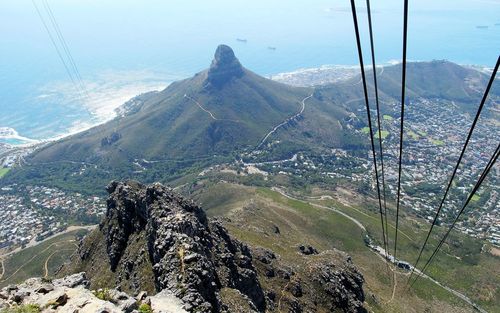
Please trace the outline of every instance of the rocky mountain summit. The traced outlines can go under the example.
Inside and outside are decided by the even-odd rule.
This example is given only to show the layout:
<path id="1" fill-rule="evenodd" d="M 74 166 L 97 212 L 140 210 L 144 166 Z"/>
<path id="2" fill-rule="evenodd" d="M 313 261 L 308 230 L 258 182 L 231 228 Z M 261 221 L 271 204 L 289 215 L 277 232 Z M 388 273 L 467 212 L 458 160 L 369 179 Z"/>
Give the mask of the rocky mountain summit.
<path id="1" fill-rule="evenodd" d="M 250 247 L 231 236 L 223 225 L 224 219 L 208 219 L 205 212 L 193 202 L 184 198 L 161 184 L 143 185 L 135 181 L 115 182 L 108 184 L 107 214 L 100 226 L 84 239 L 72 260 L 60 270 L 61 277 L 76 272 L 86 272 L 91 289 L 115 289 L 135 295 L 147 292 L 161 298 L 163 293 L 178 301 L 184 310 L 191 312 L 277 312 L 285 310 L 291 312 L 311 312 L 319 309 L 335 312 L 366 312 L 363 306 L 364 296 L 362 287 L 363 279 L 348 257 L 341 255 L 342 261 L 338 262 L 339 253 L 327 252 L 316 252 L 307 256 L 310 260 L 311 276 L 299 278 L 289 266 L 280 260 L 280 256 L 269 250 L 258 247 Z"/>
<path id="2" fill-rule="evenodd" d="M 217 220 L 209 221 L 203 210 L 191 201 L 182 198 L 170 189 L 159 184 L 146 186 L 131 181 L 126 183 L 112 182 L 107 188 L 110 196 L 107 202 L 108 208 L 107 214 L 97 233 L 97 237 L 91 236 L 82 243 L 77 261 L 69 267 L 80 267 L 86 270 L 91 282 L 91 287 L 104 287 L 109 283 L 119 286 L 123 289 L 135 293 L 144 290 L 155 292 L 170 290 L 183 302 L 185 310 L 199 312 L 217 312 L 225 310 L 225 300 L 221 293 L 223 289 L 231 289 L 253 310 L 263 311 L 265 307 L 265 298 L 254 268 L 249 248 L 240 242 L 231 238 L 223 226 Z M 99 240 L 95 238 L 102 238 L 103 244 L 99 246 Z"/>
<path id="3" fill-rule="evenodd" d="M 239 61 L 235 56 L 234 52 L 229 46 L 225 45 L 219 45 L 216 50 L 213 60 L 209 69 L 206 81 L 208 86 L 213 86 L 218 88 L 222 87 L 225 83 L 234 78 L 241 77 L 244 73 L 243 68 Z"/>

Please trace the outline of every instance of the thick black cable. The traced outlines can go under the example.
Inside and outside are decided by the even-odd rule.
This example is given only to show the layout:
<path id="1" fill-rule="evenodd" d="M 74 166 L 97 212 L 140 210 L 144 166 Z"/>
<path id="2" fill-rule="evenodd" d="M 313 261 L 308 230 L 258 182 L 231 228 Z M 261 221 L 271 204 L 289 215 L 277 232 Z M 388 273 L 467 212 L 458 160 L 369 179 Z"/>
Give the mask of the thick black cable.
<path id="1" fill-rule="evenodd" d="M 425 272 L 428 267 L 434 259 L 434 258 L 448 237 L 453 228 L 454 228 L 460 217 L 475 194 L 480 187 L 486 177 L 493 166 L 497 160 L 500 154 L 500 144 L 498 144 L 494 154 L 493 154 L 473 189 L 470 193 L 466 201 L 443 237 L 422 269 L 420 274 L 425 274 Z M 410 285 L 411 289 L 417 281 L 422 275 L 418 275 Z"/>
<path id="2" fill-rule="evenodd" d="M 385 257 L 388 258 L 388 254 L 386 237 L 384 223 L 382 207 L 380 188 L 377 165 L 376 157 L 372 124 L 368 96 L 366 80 L 364 66 L 363 57 L 360 38 L 357 17 L 355 5 L 355 1 L 351 0 L 351 4 L 353 20 L 355 29 L 356 39 L 362 79 L 363 84 L 363 88 L 368 119 L 368 123 L 370 131 L 370 136 L 374 167 L 375 173 L 378 198 L 380 215 L 382 228 L 382 232 L 385 252 Z"/>
<path id="3" fill-rule="evenodd" d="M 378 86 L 376 68 L 375 50 L 374 46 L 373 31 L 372 26 L 371 11 L 370 0 L 366 0 L 368 20 L 371 52 L 373 74 L 375 95 L 376 106 L 377 116 L 377 121 L 379 140 L 379 151 L 381 163 L 382 190 L 385 222 L 385 231 L 387 239 L 387 243 L 389 246 L 389 238 L 387 216 L 386 191 L 385 179 L 384 160 L 384 156 L 383 152 L 382 141 L 380 113 L 379 101 Z"/>
<path id="4" fill-rule="evenodd" d="M 418 257 L 410 274 L 408 281 L 409 282 L 413 275 L 415 270 L 416 269 L 421 258 L 426 245 L 430 237 L 432 231 L 439 216 L 441 210 L 449 191 L 464 154 L 467 147 L 480 115 L 485 103 L 499 67 L 500 61 L 500 57 L 499 55 L 494 69 L 482 98 L 475 117 L 470 129 L 463 147 L 454 169 L 446 189 L 443 197 L 437 210 L 430 228 L 427 234 L 425 241 L 420 250 Z"/>
<path id="5" fill-rule="evenodd" d="M 397 243 L 398 237 L 399 215 L 400 206 L 401 186 L 402 160 L 403 149 L 404 117 L 405 101 L 406 79 L 407 48 L 407 40 L 408 18 L 408 0 L 404 0 L 404 5 L 403 30 L 403 41 L 402 64 L 402 75 L 401 98 L 400 130 L 399 154 L 398 183 L 397 192 L 396 215 L 395 231 L 394 250 L 394 261 L 397 257 Z"/>

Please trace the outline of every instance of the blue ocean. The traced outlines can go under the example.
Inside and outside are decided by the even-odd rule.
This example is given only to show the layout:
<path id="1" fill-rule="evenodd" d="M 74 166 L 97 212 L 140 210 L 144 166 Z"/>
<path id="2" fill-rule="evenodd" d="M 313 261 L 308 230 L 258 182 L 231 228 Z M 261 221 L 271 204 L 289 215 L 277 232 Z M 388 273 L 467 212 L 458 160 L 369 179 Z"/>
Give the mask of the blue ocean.
<path id="1" fill-rule="evenodd" d="M 208 66 L 218 44 L 224 43 L 231 46 L 244 66 L 262 75 L 267 75 L 326 65 L 356 65 L 357 58 L 351 12 L 348 1 L 255 0 L 251 1 L 219 0 L 151 0 L 147 1 L 131 0 L 36 0 L 0 1 L 0 134 L 10 133 L 0 137 L 0 142 L 14 144 L 57 137 L 105 121 L 113 116 L 113 109 L 133 96 L 146 91 L 162 89 L 172 81 L 190 76 Z M 410 1 L 408 59 L 413 60 L 447 59 L 462 64 L 493 66 L 500 51 L 500 0 L 421 0 Z M 377 62 L 384 63 L 401 59 L 402 1 L 382 0 L 372 2 L 372 6 Z M 364 45 L 368 56 L 366 13 L 365 1 L 357 1 Z M 60 35 L 64 39 L 69 55 L 61 44 Z M 68 55 L 72 58 L 76 67 L 71 64 Z"/>

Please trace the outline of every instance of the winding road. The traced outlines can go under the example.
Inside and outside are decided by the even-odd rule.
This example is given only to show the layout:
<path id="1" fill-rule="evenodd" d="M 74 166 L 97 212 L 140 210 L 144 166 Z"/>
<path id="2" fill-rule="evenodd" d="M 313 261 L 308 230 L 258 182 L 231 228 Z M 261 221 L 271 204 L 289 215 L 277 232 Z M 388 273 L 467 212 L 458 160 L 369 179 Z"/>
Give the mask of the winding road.
<path id="1" fill-rule="evenodd" d="M 316 207 L 332 211 L 341 215 L 347 218 L 353 222 L 357 226 L 364 231 L 366 231 L 365 227 L 360 221 L 349 215 L 335 208 L 331 207 L 324 206 L 317 204 L 305 201 L 291 196 L 281 189 L 276 187 L 272 187 L 271 189 L 276 192 L 289 199 L 302 202 Z M 431 281 L 464 301 L 473 307 L 478 311 L 482 313 L 489 313 L 481 308 L 468 297 L 461 293 L 443 284 L 431 277 L 423 273 L 419 270 L 415 268 L 415 273 Z M 385 262 L 389 262 L 385 254 L 382 247 L 372 246 L 372 251 L 377 254 L 382 256 L 382 258 Z M 391 301 L 394 297 L 395 291 L 395 287 L 394 286 Z M 388 257 L 389 259 L 393 256 L 389 255 Z M 410 265 L 412 269 L 414 265 Z M 391 261 L 390 263 L 392 266 L 393 264 Z M 409 238 L 406 234 L 405 236 Z M 380 249 L 373 249 L 378 248 Z"/>
<path id="2" fill-rule="evenodd" d="M 304 112 L 305 108 L 305 101 L 312 97 L 314 93 L 310 93 L 312 94 L 304 98 L 301 102 L 301 108 L 299 112 L 288 118 L 287 119 L 276 126 L 269 132 L 268 132 L 255 149 L 258 149 L 264 144 L 268 137 L 278 130 L 280 128 L 288 123 L 293 120 L 297 118 Z"/>
<path id="3" fill-rule="evenodd" d="M 49 255 L 45 261 L 44 266 L 44 276 L 46 279 L 49 275 L 49 272 L 48 263 L 51 257 L 57 253 L 64 251 L 76 251 L 73 249 L 60 249 L 62 250 L 57 250 L 53 252 Z M 73 244 L 75 245 L 76 249 L 78 249 L 78 245 L 74 243 Z"/>
<path id="4" fill-rule="evenodd" d="M 364 231 L 366 231 L 366 229 L 363 224 L 356 219 L 341 211 L 337 209 L 330 207 L 328 207 L 313 203 L 304 201 L 293 197 L 287 194 L 282 190 L 279 188 L 275 187 L 271 187 L 272 190 L 277 192 L 281 194 L 283 196 L 287 198 L 292 200 L 304 202 L 310 205 L 324 209 L 326 209 L 332 211 L 341 215 L 347 218 L 357 225 L 358 227 Z"/>

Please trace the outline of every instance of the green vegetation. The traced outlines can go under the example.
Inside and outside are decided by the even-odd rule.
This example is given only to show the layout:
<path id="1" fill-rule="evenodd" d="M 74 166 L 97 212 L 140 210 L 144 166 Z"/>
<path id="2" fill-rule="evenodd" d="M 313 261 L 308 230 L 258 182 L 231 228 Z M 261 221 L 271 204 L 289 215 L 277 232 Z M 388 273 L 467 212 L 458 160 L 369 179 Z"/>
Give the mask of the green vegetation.
<path id="1" fill-rule="evenodd" d="M 153 313 L 153 311 L 150 305 L 146 304 L 147 303 L 142 303 L 139 307 L 138 309 L 139 313 Z"/>
<path id="2" fill-rule="evenodd" d="M 387 121 L 392 121 L 393 119 L 393 117 L 389 115 L 383 115 L 383 119 Z"/>
<path id="3" fill-rule="evenodd" d="M 411 130 L 410 131 L 409 129 L 408 134 L 412 139 L 417 140 L 421 137 L 418 134 Z"/>
<path id="4" fill-rule="evenodd" d="M 476 202 L 480 200 L 481 198 L 479 195 L 475 194 L 474 194 L 471 199 L 471 201 L 472 201 Z"/>
<path id="5" fill-rule="evenodd" d="M 51 277 L 55 272 L 64 262 L 68 261 L 69 257 L 77 248 L 78 239 L 88 232 L 85 230 L 75 230 L 52 238 L 36 245 L 32 247 L 26 248 L 6 258 L 3 263 L 4 269 L 4 273 L 0 281 L 0 287 L 20 283 L 31 277 Z"/>
<path id="6" fill-rule="evenodd" d="M 99 299 L 105 301 L 109 301 L 113 298 L 111 296 L 108 288 L 103 288 L 105 289 L 100 289 L 93 291 L 94 295 Z"/>
<path id="7" fill-rule="evenodd" d="M 34 304 L 29 304 L 25 305 L 17 305 L 9 308 L 5 308 L 1 310 L 0 309 L 0 313 L 37 313 L 41 312 L 41 310 L 39 306 Z"/>
<path id="8" fill-rule="evenodd" d="M 17 183 L 55 186 L 66 190 L 89 193 L 104 192 L 104 186 L 111 180 L 135 179 L 145 183 L 157 181 L 165 183 L 204 167 L 233 160 L 244 152 L 251 152 L 272 129 L 301 110 L 303 99 L 306 109 L 301 116 L 275 132 L 264 145 L 280 140 L 271 155 L 275 157 L 292 153 L 294 149 L 310 150 L 357 145 L 350 131 L 343 125 L 349 114 L 345 109 L 333 104 L 327 99 L 322 100 L 320 96 L 310 97 L 313 92 L 312 88 L 293 87 L 264 78 L 242 68 L 239 77 L 219 77 L 232 83 L 216 87 L 206 84 L 211 78 L 204 75 L 198 75 L 170 85 L 161 94 L 149 93 L 136 98 L 140 110 L 77 134 L 43 146 L 30 156 L 26 166 L 14 169 L 5 183 Z M 223 71 L 224 75 L 234 75 L 231 71 Z"/>
<path id="9" fill-rule="evenodd" d="M 431 139 L 431 142 L 435 145 L 440 146 L 444 145 L 444 141 L 436 139 Z"/>
<path id="10" fill-rule="evenodd" d="M 383 130 L 380 132 L 383 140 L 384 139 L 389 135 L 389 132 L 385 130 Z M 370 132 L 370 131 L 369 127 L 363 127 L 361 130 L 363 134 L 369 134 Z M 379 138 L 379 134 L 378 130 L 375 130 L 374 133 L 374 138 Z"/>
<path id="11" fill-rule="evenodd" d="M 389 131 L 383 130 L 381 130 L 380 134 L 382 138 L 383 139 L 384 139 L 389 135 Z M 375 136 L 373 136 L 377 139 L 379 138 L 379 134 L 378 130 L 375 132 Z"/>
<path id="12" fill-rule="evenodd" d="M 10 170 L 10 168 L 0 168 L 0 179 L 6 175 Z"/>
<path id="13" fill-rule="evenodd" d="M 81 247 L 82 251 L 92 251 L 92 258 L 83 259 L 77 258 L 72 259 L 72 262 L 67 264 L 58 272 L 58 276 L 64 276 L 80 272 L 86 272 L 89 277 L 92 277 L 91 282 L 90 289 L 96 293 L 100 293 L 99 297 L 108 298 L 107 290 L 118 288 L 122 291 L 130 294 L 134 294 L 136 286 L 131 284 L 129 280 L 120 280 L 120 277 L 124 277 L 126 270 L 121 268 L 115 271 L 111 271 L 107 249 L 106 240 L 103 233 L 99 231 L 93 231 L 88 234 Z M 148 252 L 144 250 L 147 245 L 147 237 L 142 233 L 135 233 L 130 235 L 126 249 L 124 254 L 132 257 L 140 266 L 134 268 L 134 272 L 137 273 L 137 282 L 141 289 L 151 294 L 156 293 L 153 269 Z"/>
<path id="14" fill-rule="evenodd" d="M 417 132 L 419 135 L 424 137 L 427 136 L 427 132 L 423 131 L 417 131 Z"/>
<path id="15" fill-rule="evenodd" d="M 467 304 L 449 292 L 426 279 L 421 279 L 410 292 L 396 291 L 395 297 L 402 300 L 387 304 L 392 294 L 392 283 L 386 267 L 379 257 L 364 244 L 364 235 L 369 234 L 378 245 L 382 245 L 379 215 L 376 202 L 352 194 L 346 197 L 351 205 L 345 205 L 335 200 L 312 201 L 324 206 L 336 208 L 361 222 L 366 228 L 366 233 L 350 220 L 334 212 L 314 206 L 305 202 L 290 199 L 266 188 L 255 188 L 222 183 L 213 184 L 203 180 L 203 187 L 192 194 L 208 211 L 208 215 L 225 215 L 231 218 L 228 227 L 234 236 L 253 245 L 266 247 L 273 250 L 285 260 L 298 263 L 296 251 L 292 248 L 300 243 L 309 243 L 321 251 L 334 248 L 347 252 L 364 275 L 366 282 L 365 287 L 368 294 L 375 294 L 380 301 L 369 305 L 374 312 L 402 312 L 411 311 L 424 312 L 430 300 L 433 307 L 442 308 L 442 311 L 472 310 Z M 500 305 L 498 298 L 494 296 L 500 275 L 500 270 L 496 265 L 497 260 L 488 253 L 481 253 L 481 243 L 460 233 L 453 232 L 446 244 L 429 269 L 429 274 L 442 283 L 468 296 L 488 311 Z M 398 245 L 398 257 L 411 263 L 415 261 L 421 244 L 427 234 L 428 224 L 418 219 L 407 219 L 403 211 L 400 223 Z M 388 207 L 390 248 L 395 235 L 394 216 L 394 208 Z M 437 227 L 429 242 L 430 247 L 434 247 L 445 230 Z M 395 275 L 399 286 L 405 286 L 407 275 Z M 279 226 L 281 236 L 271 235 L 273 225 Z M 227 189 L 230 195 L 220 198 L 216 195 L 223 193 Z M 432 250 L 424 252 L 423 259 L 428 258 Z M 315 194 L 331 194 L 315 190 Z"/>

